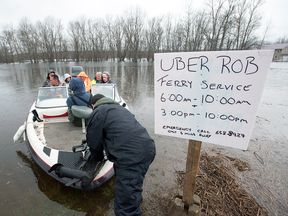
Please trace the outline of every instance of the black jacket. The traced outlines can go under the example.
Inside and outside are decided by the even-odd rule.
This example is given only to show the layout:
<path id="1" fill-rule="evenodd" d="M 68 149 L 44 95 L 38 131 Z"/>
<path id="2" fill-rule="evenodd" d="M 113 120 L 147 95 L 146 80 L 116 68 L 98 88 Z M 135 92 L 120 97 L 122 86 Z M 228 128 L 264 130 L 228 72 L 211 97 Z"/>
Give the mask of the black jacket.
<path id="1" fill-rule="evenodd" d="M 147 162 L 155 157 L 156 151 L 154 140 L 149 135 L 147 131 L 135 118 L 130 111 L 123 107 L 113 100 L 105 97 L 98 100 L 88 121 L 87 132 L 86 137 L 87 143 L 90 148 L 93 159 L 98 161 L 103 159 L 103 147 L 109 160 L 115 163 L 116 166 L 121 167 L 127 167 L 135 164 Z"/>

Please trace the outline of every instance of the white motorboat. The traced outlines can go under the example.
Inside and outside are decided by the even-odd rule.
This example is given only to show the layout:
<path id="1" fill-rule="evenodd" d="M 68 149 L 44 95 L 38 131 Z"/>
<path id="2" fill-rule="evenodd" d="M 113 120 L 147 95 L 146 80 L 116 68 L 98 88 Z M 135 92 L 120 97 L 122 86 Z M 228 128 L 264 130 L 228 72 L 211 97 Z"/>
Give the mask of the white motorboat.
<path id="1" fill-rule="evenodd" d="M 64 86 L 58 87 L 42 87 L 38 89 L 37 99 L 33 104 L 27 116 L 26 122 L 20 127 L 14 136 L 14 141 L 18 140 L 23 133 L 28 148 L 33 158 L 39 166 L 51 176 L 60 182 L 66 185 L 77 189 L 86 190 L 90 190 L 99 187 L 110 179 L 114 174 L 113 163 L 106 158 L 102 161 L 97 163 L 89 160 L 90 153 L 89 148 L 85 142 L 86 134 L 82 132 L 82 128 L 74 126 L 68 119 L 68 108 L 65 102 L 69 96 L 68 88 Z M 128 107 L 123 99 L 119 95 L 116 85 L 112 84 L 92 84 L 91 91 L 92 95 L 99 93 L 111 98 L 128 109 Z M 78 111 L 77 115 L 83 119 L 87 119 L 92 111 L 90 108 L 82 106 L 72 106 L 72 110 Z"/>

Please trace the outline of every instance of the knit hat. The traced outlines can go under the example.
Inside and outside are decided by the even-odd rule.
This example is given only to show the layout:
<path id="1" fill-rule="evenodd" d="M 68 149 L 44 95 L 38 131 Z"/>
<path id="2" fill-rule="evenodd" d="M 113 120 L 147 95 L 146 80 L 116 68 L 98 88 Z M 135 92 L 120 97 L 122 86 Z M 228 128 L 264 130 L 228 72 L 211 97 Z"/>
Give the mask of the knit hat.
<path id="1" fill-rule="evenodd" d="M 91 104 L 96 104 L 97 101 L 102 98 L 106 96 L 103 95 L 101 94 L 97 94 L 93 96 L 91 100 Z"/>

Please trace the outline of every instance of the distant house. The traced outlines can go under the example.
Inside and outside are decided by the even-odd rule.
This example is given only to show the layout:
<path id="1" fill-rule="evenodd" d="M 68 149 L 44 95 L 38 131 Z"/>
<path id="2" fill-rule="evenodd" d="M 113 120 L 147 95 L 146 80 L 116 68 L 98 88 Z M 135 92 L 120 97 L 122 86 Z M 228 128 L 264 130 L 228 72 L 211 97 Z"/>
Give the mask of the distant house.
<path id="1" fill-rule="evenodd" d="M 288 43 L 284 43 L 280 44 L 274 44 L 264 45 L 260 48 L 263 50 L 274 50 L 273 62 L 274 61 L 288 61 Z"/>

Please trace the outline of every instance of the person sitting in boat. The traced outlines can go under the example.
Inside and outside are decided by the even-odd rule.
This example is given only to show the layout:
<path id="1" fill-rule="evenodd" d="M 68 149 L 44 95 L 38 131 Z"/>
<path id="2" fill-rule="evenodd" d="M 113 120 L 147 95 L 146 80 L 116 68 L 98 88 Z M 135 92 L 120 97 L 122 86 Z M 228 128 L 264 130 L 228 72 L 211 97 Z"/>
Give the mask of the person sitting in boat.
<path id="1" fill-rule="evenodd" d="M 71 80 L 71 75 L 67 73 L 65 74 L 64 75 L 64 80 L 67 86 L 68 86 L 69 96 L 73 95 L 73 91 L 70 89 L 69 84 Z"/>
<path id="2" fill-rule="evenodd" d="M 58 75 L 55 74 L 51 76 L 50 83 L 47 87 L 52 87 L 65 86 L 66 84 L 62 82 L 60 82 Z M 57 97 L 62 98 L 64 94 L 65 96 L 66 94 L 64 89 L 59 90 L 58 88 L 58 90 L 54 89 L 53 91 L 51 88 L 50 93 L 51 97 Z"/>
<path id="3" fill-rule="evenodd" d="M 60 82 L 58 75 L 55 74 L 51 76 L 50 81 L 50 85 L 49 83 L 48 87 L 55 86 L 65 86 L 66 84 L 62 82 Z"/>
<path id="4" fill-rule="evenodd" d="M 105 71 L 104 71 L 102 75 L 102 84 L 117 84 L 112 80 L 110 79 L 110 75 L 109 72 Z"/>
<path id="5" fill-rule="evenodd" d="M 79 78 L 72 78 L 69 84 L 70 89 L 73 91 L 74 95 L 73 95 L 67 99 L 66 103 L 68 107 L 68 118 L 71 123 L 72 123 L 76 126 L 81 127 L 82 125 L 82 120 L 79 118 L 73 115 L 72 111 L 71 110 L 72 105 L 85 106 L 92 108 L 91 104 L 91 100 L 92 96 L 90 92 L 85 91 L 85 87 L 83 81 Z"/>
<path id="6" fill-rule="evenodd" d="M 93 112 L 90 115 L 88 122 L 87 129 L 86 140 L 91 152 L 91 160 L 100 161 L 104 158 L 103 151 L 104 150 L 109 160 L 114 163 L 114 167 L 116 178 L 115 184 L 116 188 L 114 202 L 114 211 L 116 216 L 125 215 L 142 215 L 140 207 L 142 192 L 143 181 L 147 171 L 155 156 L 156 150 L 154 141 L 149 135 L 146 129 L 137 121 L 132 113 L 115 101 L 101 94 L 97 94 L 92 97 Z"/>
<path id="7" fill-rule="evenodd" d="M 55 72 L 52 70 L 48 70 L 47 77 L 42 86 L 43 87 L 47 87 L 50 83 L 50 79 L 52 75 L 55 75 Z"/>
<path id="8" fill-rule="evenodd" d="M 83 71 L 79 73 L 76 78 L 80 78 L 84 83 L 85 87 L 85 91 L 88 92 L 88 91 L 91 92 L 91 82 L 89 78 L 85 72 Z"/>
<path id="9" fill-rule="evenodd" d="M 97 72 L 95 77 L 91 82 L 91 84 L 102 83 L 102 72 Z"/>
<path id="10" fill-rule="evenodd" d="M 69 83 L 71 80 L 71 75 L 67 73 L 65 74 L 64 75 L 64 80 L 66 84 L 70 84 Z"/>

